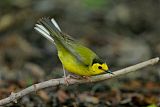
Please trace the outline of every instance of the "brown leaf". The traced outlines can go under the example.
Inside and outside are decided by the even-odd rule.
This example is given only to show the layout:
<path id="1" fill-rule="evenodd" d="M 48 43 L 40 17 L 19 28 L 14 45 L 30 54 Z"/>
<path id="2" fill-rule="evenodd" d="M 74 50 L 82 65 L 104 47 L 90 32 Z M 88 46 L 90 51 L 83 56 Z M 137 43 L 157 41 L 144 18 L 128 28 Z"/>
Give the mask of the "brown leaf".
<path id="1" fill-rule="evenodd" d="M 69 97 L 69 95 L 63 90 L 58 90 L 57 94 L 58 100 L 62 103 L 64 103 Z"/>
<path id="2" fill-rule="evenodd" d="M 38 95 L 46 102 L 50 101 L 49 100 L 49 97 L 46 91 L 40 90 L 42 91 L 38 91 Z"/>

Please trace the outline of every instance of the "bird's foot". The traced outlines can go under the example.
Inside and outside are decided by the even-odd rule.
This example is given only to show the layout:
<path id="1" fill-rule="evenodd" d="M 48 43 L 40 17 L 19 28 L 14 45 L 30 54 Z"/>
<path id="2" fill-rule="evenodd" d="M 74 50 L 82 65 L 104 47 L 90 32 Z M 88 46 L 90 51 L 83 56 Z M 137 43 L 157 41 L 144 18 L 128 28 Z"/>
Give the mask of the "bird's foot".
<path id="1" fill-rule="evenodd" d="M 76 75 L 72 75 L 70 74 L 66 77 L 74 79 L 81 79 L 81 76 Z"/>
<path id="2" fill-rule="evenodd" d="M 92 82 L 92 80 L 90 76 L 82 76 L 82 78 L 88 80 L 90 82 Z"/>
<path id="3" fill-rule="evenodd" d="M 88 76 L 82 76 L 83 79 L 90 79 L 90 77 Z"/>
<path id="4" fill-rule="evenodd" d="M 69 81 L 70 76 L 69 78 L 69 76 L 65 77 L 67 76 L 62 77 L 64 78 L 64 81 L 67 86 L 68 86 L 70 82 Z"/>
<path id="5" fill-rule="evenodd" d="M 64 77 L 64 81 L 67 86 L 69 86 L 69 81 L 67 77 Z"/>
<path id="6" fill-rule="evenodd" d="M 71 78 L 80 80 L 81 79 L 85 79 L 91 82 L 92 82 L 91 79 L 91 77 L 89 76 L 85 76 L 73 75 L 67 75 Z"/>
<path id="7" fill-rule="evenodd" d="M 64 80 L 67 85 L 68 86 L 70 82 L 69 83 L 69 79 L 78 79 L 79 80 L 84 79 L 90 81 L 88 82 L 92 82 L 92 80 L 90 76 L 82 76 L 71 74 L 70 74 L 66 77 L 64 77 Z"/>
<path id="8" fill-rule="evenodd" d="M 82 77 L 77 75 L 72 75 L 70 74 L 67 76 L 62 77 L 64 78 L 64 81 L 67 86 L 70 84 L 69 79 L 82 79 Z"/>

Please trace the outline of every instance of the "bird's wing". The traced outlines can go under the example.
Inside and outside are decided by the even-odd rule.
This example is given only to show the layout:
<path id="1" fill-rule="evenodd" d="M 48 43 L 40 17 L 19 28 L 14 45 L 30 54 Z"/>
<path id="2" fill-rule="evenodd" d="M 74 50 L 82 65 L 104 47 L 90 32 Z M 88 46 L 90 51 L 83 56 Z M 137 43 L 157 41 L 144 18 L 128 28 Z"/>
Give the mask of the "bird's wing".
<path id="1" fill-rule="evenodd" d="M 73 38 L 68 35 L 63 33 L 60 28 L 56 21 L 52 18 L 51 20 L 48 18 L 41 18 L 43 19 L 39 20 L 38 24 L 35 25 L 34 29 L 37 31 L 43 36 L 50 41 L 50 42 L 55 44 L 55 40 L 58 40 L 58 42 L 74 56 L 75 56 L 76 59 L 80 62 L 85 65 L 88 65 L 92 62 L 90 61 L 94 58 L 91 56 L 95 56 L 93 52 L 89 49 L 83 46 L 78 44 Z"/>
<path id="2" fill-rule="evenodd" d="M 93 51 L 86 47 L 80 44 L 75 44 L 75 46 L 73 46 L 74 49 L 78 55 L 79 56 L 80 56 L 82 62 L 86 65 L 91 65 L 93 61 L 94 58 L 98 57 Z"/>

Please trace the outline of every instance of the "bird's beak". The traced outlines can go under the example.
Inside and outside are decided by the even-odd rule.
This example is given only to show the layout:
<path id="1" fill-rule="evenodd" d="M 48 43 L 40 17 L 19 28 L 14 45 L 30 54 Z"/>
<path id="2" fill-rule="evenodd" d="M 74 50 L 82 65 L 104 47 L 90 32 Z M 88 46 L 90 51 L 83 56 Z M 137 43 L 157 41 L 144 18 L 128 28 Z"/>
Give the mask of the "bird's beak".
<path id="1" fill-rule="evenodd" d="M 104 72 L 114 75 L 114 73 L 112 71 L 108 70 Z"/>

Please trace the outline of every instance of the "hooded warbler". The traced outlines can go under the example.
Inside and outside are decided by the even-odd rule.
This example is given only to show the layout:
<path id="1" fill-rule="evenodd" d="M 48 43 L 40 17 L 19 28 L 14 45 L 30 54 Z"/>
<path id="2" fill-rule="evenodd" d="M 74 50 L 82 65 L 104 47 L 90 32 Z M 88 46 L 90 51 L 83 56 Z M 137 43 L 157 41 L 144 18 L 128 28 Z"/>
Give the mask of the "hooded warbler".
<path id="1" fill-rule="evenodd" d="M 58 56 L 62 64 L 64 69 L 63 68 L 64 73 L 64 77 L 66 80 L 66 74 L 65 70 L 67 70 L 67 71 L 77 75 L 80 76 L 85 76 L 87 77 L 96 75 L 104 73 L 108 73 L 113 74 L 111 73 L 113 72 L 109 71 L 108 66 L 102 59 L 97 56 L 95 52 L 94 52 L 90 49 L 79 43 L 74 39 L 70 36 L 61 31 L 60 27 L 59 26 L 56 21 L 52 18 L 53 19 L 47 18 L 41 18 L 35 25 L 34 29 L 40 33 L 40 34 L 46 38 L 52 43 L 56 46 L 58 52 Z"/>

